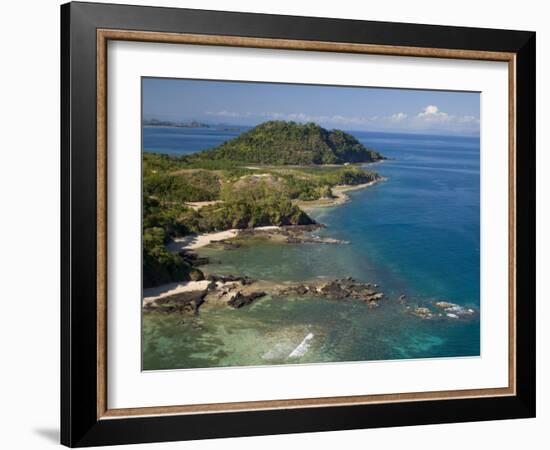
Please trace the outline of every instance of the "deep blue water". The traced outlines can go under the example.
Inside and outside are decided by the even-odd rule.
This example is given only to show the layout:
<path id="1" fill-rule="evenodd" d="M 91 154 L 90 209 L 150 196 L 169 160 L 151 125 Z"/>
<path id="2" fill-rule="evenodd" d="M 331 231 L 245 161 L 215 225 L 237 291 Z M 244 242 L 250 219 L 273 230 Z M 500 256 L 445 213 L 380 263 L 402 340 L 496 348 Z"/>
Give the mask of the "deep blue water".
<path id="1" fill-rule="evenodd" d="M 351 193 L 353 201 L 344 206 L 344 215 L 332 208 L 322 219 L 331 228 L 350 237 L 364 253 L 405 284 L 419 295 L 439 298 L 443 297 L 457 303 L 479 306 L 480 256 L 480 167 L 479 138 L 380 134 L 355 132 L 355 136 L 363 143 L 380 151 L 386 156 L 394 159 L 371 166 L 389 180 L 370 189 Z"/>
<path id="2" fill-rule="evenodd" d="M 351 245 L 256 245 L 231 251 L 203 250 L 222 263 L 214 267 L 217 272 L 244 273 L 257 279 L 293 280 L 327 277 L 352 276 L 360 280 L 378 283 L 388 299 L 387 306 L 365 315 L 359 306 L 340 305 L 333 302 L 260 300 L 244 313 L 221 316 L 219 312 L 203 315 L 201 319 L 206 332 L 197 337 L 181 337 L 179 348 L 171 347 L 164 333 L 168 329 L 173 340 L 174 328 L 169 319 L 146 323 L 145 338 L 158 344 L 149 348 L 150 366 L 167 368 L 270 363 L 264 359 L 279 343 L 288 341 L 289 348 L 302 339 L 307 330 L 315 330 L 315 344 L 301 362 L 383 359 L 479 355 L 480 336 L 479 317 L 457 321 L 427 321 L 403 313 L 403 306 L 396 301 L 399 294 L 406 293 L 408 305 L 422 305 L 438 299 L 480 309 L 480 153 L 479 138 L 358 132 L 349 132 L 363 143 L 391 159 L 369 166 L 388 180 L 366 189 L 350 192 L 351 202 L 335 207 L 314 209 L 311 214 L 328 227 L 319 233 L 348 241 Z M 230 131 L 144 128 L 144 149 L 183 154 L 214 146 L 237 135 L 239 131 Z M 240 332 L 222 336 L 231 320 L 237 320 Z M 170 350 L 160 350 L 158 342 L 168 342 Z M 190 353 L 190 346 L 199 341 L 203 344 Z M 290 362 L 274 358 L 276 363 Z M 250 338 L 256 345 L 247 346 Z"/>
<path id="3" fill-rule="evenodd" d="M 143 128 L 143 146 L 144 150 L 154 152 L 176 155 L 182 155 L 213 147 L 218 145 L 226 140 L 236 137 L 248 128 L 246 127 L 187 128 L 165 127 L 155 127 L 147 126 Z"/>

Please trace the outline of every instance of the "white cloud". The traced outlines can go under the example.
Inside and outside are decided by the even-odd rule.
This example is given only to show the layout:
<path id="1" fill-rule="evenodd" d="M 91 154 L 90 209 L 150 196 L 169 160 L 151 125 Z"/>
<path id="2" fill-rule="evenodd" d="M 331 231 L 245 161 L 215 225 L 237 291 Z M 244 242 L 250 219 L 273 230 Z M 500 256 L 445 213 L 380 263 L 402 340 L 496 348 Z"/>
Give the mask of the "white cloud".
<path id="1" fill-rule="evenodd" d="M 476 132 L 479 128 L 480 119 L 473 115 L 455 115 L 442 111 L 435 105 L 427 105 L 421 112 L 417 114 L 414 121 L 410 126 L 420 129 L 432 130 L 437 129 L 444 129 L 450 131 L 460 132 L 463 131 Z"/>
<path id="2" fill-rule="evenodd" d="M 397 112 L 399 113 L 392 114 L 390 118 L 390 120 L 394 121 L 395 122 L 399 122 L 405 120 L 408 116 L 406 113 L 402 112 Z"/>
<path id="3" fill-rule="evenodd" d="M 429 121 L 437 122 L 450 120 L 453 118 L 447 113 L 439 110 L 439 108 L 435 105 L 427 105 L 422 112 L 418 113 L 417 118 Z"/>
<path id="4" fill-rule="evenodd" d="M 317 123 L 327 128 L 360 129 L 381 131 L 385 130 L 398 131 L 421 131 L 425 132 L 438 131 L 476 134 L 479 130 L 479 118 L 473 115 L 455 115 L 442 111 L 435 105 L 428 105 L 419 112 L 410 114 L 402 111 L 387 115 L 375 115 L 367 117 L 358 116 L 332 115 L 314 115 L 301 112 L 282 112 L 270 111 L 254 113 L 250 112 L 239 112 L 223 110 L 214 112 L 210 111 L 204 114 L 231 122 L 246 123 L 251 119 L 256 119 L 257 121 L 278 120 L 294 121 L 303 123 L 312 122 Z"/>
<path id="5" fill-rule="evenodd" d="M 434 105 L 429 105 L 426 107 L 425 108 L 423 113 L 419 113 L 422 115 L 436 115 L 440 113 L 438 107 Z"/>

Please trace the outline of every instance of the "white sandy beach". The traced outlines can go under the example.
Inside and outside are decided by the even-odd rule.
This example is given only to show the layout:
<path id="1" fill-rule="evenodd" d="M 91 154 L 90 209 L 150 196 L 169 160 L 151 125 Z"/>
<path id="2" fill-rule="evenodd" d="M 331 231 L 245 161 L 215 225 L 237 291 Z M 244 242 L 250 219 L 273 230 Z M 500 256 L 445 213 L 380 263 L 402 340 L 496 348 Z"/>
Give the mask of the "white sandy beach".
<path id="1" fill-rule="evenodd" d="M 312 209 L 322 207 L 330 207 L 340 205 L 348 202 L 351 198 L 345 193 L 349 191 L 363 189 L 369 187 L 387 179 L 385 178 L 380 178 L 367 183 L 352 185 L 338 185 L 333 187 L 332 190 L 333 198 L 325 198 L 317 200 L 307 201 L 297 201 L 294 203 L 306 211 Z"/>
<path id="2" fill-rule="evenodd" d="M 277 230 L 281 229 L 281 227 L 276 225 L 269 225 L 271 226 L 266 226 L 254 227 L 253 230 L 260 231 L 270 231 Z"/>
<path id="3" fill-rule="evenodd" d="M 235 229 L 232 229 L 223 231 L 194 235 L 189 235 L 182 238 L 178 238 L 167 245 L 168 250 L 172 251 L 189 250 L 197 249 L 208 245 L 214 242 L 232 238 L 238 235 L 239 230 Z"/>
<path id="4" fill-rule="evenodd" d="M 177 282 L 146 289 L 143 290 L 143 306 L 144 306 L 158 299 L 180 293 L 201 290 L 205 290 L 210 282 L 207 280 L 203 280 L 199 281 Z"/>
<path id="5" fill-rule="evenodd" d="M 195 250 L 206 246 L 214 242 L 220 241 L 236 237 L 241 230 L 237 229 L 231 229 L 224 231 L 200 234 L 191 235 L 176 239 L 167 245 L 167 250 L 176 252 L 183 250 Z M 259 231 L 270 231 L 280 229 L 280 226 L 263 226 L 261 227 L 255 227 L 254 230 Z"/>
<path id="6" fill-rule="evenodd" d="M 182 238 L 178 238 L 167 245 L 167 250 L 175 252 L 186 250 L 195 250 L 207 246 L 214 242 L 230 239 L 236 237 L 239 233 L 240 229 L 232 229 L 222 231 L 209 233 L 189 235 Z M 330 198 L 311 201 L 296 201 L 295 204 L 306 210 L 321 207 L 326 207 L 339 205 L 349 201 L 349 197 L 346 192 L 354 190 L 363 189 L 372 186 L 381 181 L 386 181 L 385 177 L 370 182 L 356 185 L 339 185 L 332 188 L 334 198 Z M 255 227 L 254 230 L 261 231 L 269 231 L 281 228 L 277 226 L 263 226 L 261 227 Z"/>
<path id="7" fill-rule="evenodd" d="M 209 233 L 189 235 L 175 240 L 167 245 L 167 250 L 175 252 L 186 250 L 195 250 L 207 246 L 214 242 L 226 240 L 236 237 L 239 233 L 240 229 L 230 229 L 222 231 Z M 385 177 L 370 182 L 356 185 L 339 185 L 332 188 L 334 198 L 330 198 L 311 201 L 296 201 L 295 204 L 306 210 L 321 207 L 335 206 L 345 203 L 349 201 L 349 197 L 346 192 L 354 190 L 363 189 L 372 186 L 381 181 L 386 181 Z M 277 226 L 263 226 L 261 227 L 255 227 L 254 230 L 259 231 L 269 231 L 281 228 Z M 214 203 L 212 202 L 197 202 L 196 206 L 205 206 L 201 203 Z"/>
<path id="8" fill-rule="evenodd" d="M 386 179 L 384 178 L 380 178 L 367 183 L 360 184 L 354 185 L 338 185 L 332 188 L 333 195 L 339 198 L 343 196 L 348 197 L 344 193 L 348 191 L 356 190 L 366 188 L 372 186 L 377 183 Z"/>

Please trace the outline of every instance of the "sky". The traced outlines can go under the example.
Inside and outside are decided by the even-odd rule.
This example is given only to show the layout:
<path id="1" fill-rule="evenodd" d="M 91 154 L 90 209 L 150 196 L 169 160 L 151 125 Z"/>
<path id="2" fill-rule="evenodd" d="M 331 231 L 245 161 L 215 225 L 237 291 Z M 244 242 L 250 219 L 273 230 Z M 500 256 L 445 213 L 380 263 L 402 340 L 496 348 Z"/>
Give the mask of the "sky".
<path id="1" fill-rule="evenodd" d="M 314 122 L 326 128 L 335 128 L 352 131 L 374 131 L 468 135 L 479 135 L 480 93 L 444 91 L 308 85 L 269 83 L 143 78 L 143 119 L 157 119 L 177 122 L 194 120 L 211 124 L 241 125 L 252 126 L 268 120 L 290 120 L 298 122 Z"/>

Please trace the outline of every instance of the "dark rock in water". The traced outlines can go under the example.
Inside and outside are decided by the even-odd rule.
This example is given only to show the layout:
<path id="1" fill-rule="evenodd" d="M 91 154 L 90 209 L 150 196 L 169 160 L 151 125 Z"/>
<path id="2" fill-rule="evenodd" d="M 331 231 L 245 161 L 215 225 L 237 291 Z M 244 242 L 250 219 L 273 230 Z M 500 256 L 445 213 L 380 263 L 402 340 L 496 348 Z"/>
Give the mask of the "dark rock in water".
<path id="1" fill-rule="evenodd" d="M 444 310 L 453 308 L 459 306 L 455 304 L 445 301 L 438 301 L 433 304 L 438 308 Z"/>
<path id="2" fill-rule="evenodd" d="M 178 252 L 179 256 L 186 262 L 190 264 L 190 265 L 197 266 L 205 265 L 210 263 L 210 261 L 208 257 L 201 257 L 195 253 L 191 252 L 187 250 L 182 250 Z"/>
<path id="3" fill-rule="evenodd" d="M 206 265 L 211 263 L 208 257 L 199 257 L 194 261 L 194 265 L 197 266 L 201 266 Z"/>
<path id="4" fill-rule="evenodd" d="M 304 242 L 301 238 L 295 237 L 287 237 L 286 242 L 286 243 L 291 244 L 299 244 Z"/>
<path id="5" fill-rule="evenodd" d="M 306 286 L 301 285 L 296 288 L 296 293 L 300 295 L 304 295 L 308 293 L 309 292 L 309 288 Z"/>
<path id="6" fill-rule="evenodd" d="M 285 226 L 281 227 L 282 231 L 288 233 L 300 233 L 309 232 L 321 229 L 327 227 L 323 224 L 317 223 L 312 223 L 314 224 L 301 225 Z"/>
<path id="7" fill-rule="evenodd" d="M 349 244 L 349 241 L 345 241 L 327 237 L 325 238 L 318 236 L 294 235 L 286 237 L 286 242 L 290 244 L 312 243 L 329 244 Z"/>
<path id="8" fill-rule="evenodd" d="M 219 243 L 223 245 L 223 249 L 226 250 L 238 249 L 239 248 L 242 246 L 240 243 L 235 242 L 231 240 L 224 240 L 220 241 L 216 241 Z"/>
<path id="9" fill-rule="evenodd" d="M 334 280 L 320 284 L 301 284 L 285 287 L 280 290 L 279 294 L 284 295 L 288 295 L 318 297 L 337 300 L 362 300 L 366 302 L 375 303 L 384 298 L 384 294 L 371 289 L 371 284 L 367 283 L 361 283 L 354 280 L 350 276 L 340 280 Z"/>
<path id="10" fill-rule="evenodd" d="M 343 298 L 348 297 L 350 293 L 343 286 L 339 284 L 337 280 L 328 283 L 320 288 L 320 290 L 325 296 L 335 298 Z"/>
<path id="11" fill-rule="evenodd" d="M 426 307 L 416 307 L 412 312 L 412 314 L 423 319 L 431 319 L 435 316 L 434 315 L 430 309 Z"/>
<path id="12" fill-rule="evenodd" d="M 377 302 L 383 298 L 385 294 L 381 293 L 375 293 L 366 296 L 365 300 L 369 302 L 369 303 L 373 302 Z"/>
<path id="13" fill-rule="evenodd" d="M 169 296 L 160 298 L 149 304 L 144 307 L 144 311 L 150 311 L 171 313 L 176 312 L 184 314 L 196 315 L 200 307 L 204 302 L 204 299 L 207 293 L 206 289 L 193 291 L 182 292 Z"/>
<path id="14" fill-rule="evenodd" d="M 205 278 L 212 282 L 220 282 L 224 283 L 229 282 L 238 282 L 244 285 L 249 285 L 256 281 L 252 279 L 247 276 L 227 275 L 210 274 Z"/>
<path id="15" fill-rule="evenodd" d="M 257 292 L 253 292 L 249 294 L 243 294 L 242 292 L 238 292 L 232 299 L 228 301 L 229 305 L 235 308 L 240 308 L 244 306 L 248 305 L 257 299 L 267 295 L 266 292 L 261 291 Z"/>
<path id="16" fill-rule="evenodd" d="M 425 306 L 418 306 L 414 308 L 407 307 L 406 309 L 412 314 L 423 319 L 449 319 L 454 320 L 472 318 L 475 314 L 475 310 L 470 308 L 466 308 L 456 304 L 445 301 L 437 301 L 431 303 L 438 309 L 429 308 Z"/>
<path id="17" fill-rule="evenodd" d="M 470 308 L 466 308 L 456 304 L 446 301 L 438 301 L 434 302 L 434 306 L 441 310 L 445 313 L 445 316 L 449 318 L 454 319 L 462 318 L 472 316 L 475 314 L 475 310 Z"/>
<path id="18" fill-rule="evenodd" d="M 313 223 L 306 225 L 294 225 L 263 229 L 253 228 L 244 229 L 240 230 L 239 235 L 241 237 L 263 236 L 271 238 L 274 237 L 281 237 L 285 238 L 285 242 L 289 244 L 315 243 L 326 244 L 349 244 L 349 242 L 335 239 L 330 237 L 323 237 L 316 235 L 311 235 L 307 233 L 326 227 L 323 224 Z M 228 241 L 230 244 L 232 241 Z"/>

